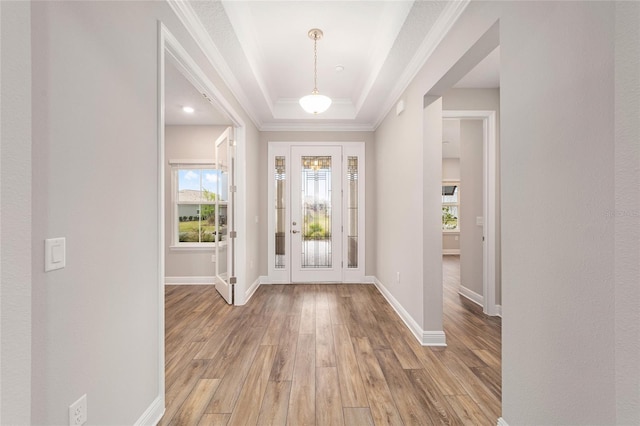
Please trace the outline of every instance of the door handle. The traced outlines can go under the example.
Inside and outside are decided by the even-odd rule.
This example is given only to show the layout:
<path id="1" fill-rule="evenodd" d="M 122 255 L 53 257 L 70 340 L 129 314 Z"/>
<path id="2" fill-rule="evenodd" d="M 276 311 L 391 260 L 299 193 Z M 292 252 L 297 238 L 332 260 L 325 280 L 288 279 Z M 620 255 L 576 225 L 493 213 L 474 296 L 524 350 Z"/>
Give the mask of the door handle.
<path id="1" fill-rule="evenodd" d="M 300 232 L 296 230 L 291 230 L 291 233 L 295 234 Z"/>

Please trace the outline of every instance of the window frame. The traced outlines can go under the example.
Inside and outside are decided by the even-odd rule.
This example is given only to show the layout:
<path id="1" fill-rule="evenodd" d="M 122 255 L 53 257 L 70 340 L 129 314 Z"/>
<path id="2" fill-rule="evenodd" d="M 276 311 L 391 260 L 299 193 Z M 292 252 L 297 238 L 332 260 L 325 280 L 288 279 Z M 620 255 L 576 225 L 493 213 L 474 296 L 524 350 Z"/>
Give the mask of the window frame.
<path id="1" fill-rule="evenodd" d="M 179 172 L 182 170 L 217 170 L 214 162 L 198 160 L 169 160 L 171 179 L 171 239 L 170 250 L 205 250 L 209 251 L 217 246 L 223 247 L 227 245 L 227 241 L 205 242 L 179 242 L 179 217 L 178 209 L 179 205 L 195 205 L 199 206 L 206 205 L 212 205 L 216 206 L 216 215 L 220 206 L 228 205 L 228 200 L 222 201 L 218 199 L 219 195 L 216 190 L 216 199 L 213 203 L 191 202 L 178 202 L 179 182 Z M 201 207 L 198 211 L 202 211 Z"/>
<path id="2" fill-rule="evenodd" d="M 457 207 L 457 227 L 454 229 L 446 229 L 442 228 L 442 233 L 460 233 L 461 221 L 460 215 L 461 201 L 461 188 L 459 180 L 442 180 L 442 186 L 456 186 L 457 198 L 457 202 L 444 202 L 444 199 L 441 203 L 442 207 L 448 206 L 452 206 Z"/>

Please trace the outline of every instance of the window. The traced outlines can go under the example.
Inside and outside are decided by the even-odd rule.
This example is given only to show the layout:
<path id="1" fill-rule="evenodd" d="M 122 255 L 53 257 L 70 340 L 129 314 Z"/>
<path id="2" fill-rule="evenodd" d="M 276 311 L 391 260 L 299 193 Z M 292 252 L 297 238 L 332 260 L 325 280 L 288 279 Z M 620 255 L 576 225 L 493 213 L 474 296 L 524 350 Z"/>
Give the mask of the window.
<path id="1" fill-rule="evenodd" d="M 227 187 L 226 175 L 215 169 L 212 165 L 202 166 L 176 165 L 172 167 L 173 185 L 172 201 L 173 207 L 173 247 L 212 247 L 216 241 L 221 241 L 226 233 Z"/>
<path id="2" fill-rule="evenodd" d="M 443 183 L 442 188 L 442 231 L 459 231 L 459 210 L 460 205 L 459 194 L 459 183 Z"/>

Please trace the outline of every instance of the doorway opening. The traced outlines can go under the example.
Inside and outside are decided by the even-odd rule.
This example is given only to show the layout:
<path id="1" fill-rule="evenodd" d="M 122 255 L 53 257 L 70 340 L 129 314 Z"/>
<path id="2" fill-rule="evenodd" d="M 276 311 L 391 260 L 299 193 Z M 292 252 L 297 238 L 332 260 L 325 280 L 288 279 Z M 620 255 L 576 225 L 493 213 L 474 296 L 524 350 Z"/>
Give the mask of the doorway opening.
<path id="1" fill-rule="evenodd" d="M 493 316 L 500 314 L 496 298 L 498 282 L 496 270 L 499 263 L 498 241 L 499 237 L 497 205 L 497 152 L 496 111 L 443 110 L 444 129 L 457 126 L 458 142 L 458 162 L 456 171 L 454 162 L 448 165 L 444 153 L 452 151 L 445 147 L 443 131 L 443 254 L 458 254 L 460 258 L 460 294 L 481 305 L 485 314 Z M 448 231 L 445 221 L 445 208 L 455 212 L 455 220 L 447 220 L 458 232 L 451 234 L 455 240 L 449 244 L 457 243 L 455 248 L 446 248 Z M 466 282 L 481 280 L 481 286 L 474 290 L 465 284 L 465 275 L 469 277 Z M 451 196 L 445 194 L 445 188 L 456 187 Z M 457 181 L 452 175 L 458 172 Z M 480 140 L 468 140 L 474 136 Z M 455 207 L 447 205 L 455 202 Z M 466 263 L 462 264 L 464 255 Z M 462 185 L 466 186 L 460 191 Z"/>
<path id="2" fill-rule="evenodd" d="M 272 184 L 268 186 L 269 251 L 268 255 L 269 269 L 268 282 L 275 283 L 338 282 L 362 282 L 364 278 L 365 243 L 364 238 L 364 175 L 364 142 L 332 143 L 313 143 L 269 142 L 269 180 Z"/>
<path id="3" fill-rule="evenodd" d="M 198 284 L 213 285 L 227 304 L 241 305 L 245 303 L 244 273 L 235 269 L 236 258 L 244 259 L 245 243 L 243 222 L 234 220 L 245 213 L 244 179 L 237 185 L 236 178 L 244 175 L 243 163 L 245 140 L 244 122 L 199 66 L 163 23 L 158 22 L 158 250 L 158 302 L 159 306 L 158 331 L 159 335 L 158 372 L 159 395 L 165 396 L 165 284 Z M 185 257 L 189 257 L 187 269 L 191 274 L 168 272 L 168 268 L 175 268 Z M 187 146 L 186 140 L 201 139 L 200 147 Z M 168 142 L 173 137 L 175 144 Z"/>

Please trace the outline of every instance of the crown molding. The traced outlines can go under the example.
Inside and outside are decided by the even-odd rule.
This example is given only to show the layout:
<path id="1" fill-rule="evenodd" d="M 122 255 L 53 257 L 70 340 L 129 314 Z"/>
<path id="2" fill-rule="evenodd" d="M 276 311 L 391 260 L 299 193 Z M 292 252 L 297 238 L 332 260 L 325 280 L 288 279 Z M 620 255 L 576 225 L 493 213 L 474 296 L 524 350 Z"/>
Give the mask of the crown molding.
<path id="1" fill-rule="evenodd" d="M 371 69 L 358 98 L 355 104 L 355 115 L 359 114 L 383 68 L 385 62 L 388 57 L 399 34 L 401 33 L 403 24 L 407 21 L 407 17 L 411 12 L 413 2 L 407 2 L 405 6 L 407 9 L 399 13 L 402 15 L 402 24 L 396 29 L 394 37 L 390 42 L 390 44 L 383 49 L 379 49 L 385 53 L 382 55 L 377 54 L 377 56 L 374 60 Z M 386 15 L 394 15 L 392 22 L 398 17 L 398 12 L 392 8 L 387 7 Z M 377 39 L 375 45 L 379 44 Z M 389 30 L 388 27 L 383 30 Z"/>
<path id="2" fill-rule="evenodd" d="M 373 132 L 375 129 L 369 124 L 337 123 L 307 123 L 294 122 L 290 123 L 272 123 L 264 124 L 258 129 L 261 131 L 298 131 L 321 132 Z"/>
<path id="3" fill-rule="evenodd" d="M 166 0 L 170 7 L 227 86 L 235 97 L 246 114 L 260 131 L 375 131 L 417 74 L 463 12 L 471 0 L 462 0 L 450 2 L 427 35 L 384 102 L 376 118 L 373 122 L 362 124 L 324 123 L 313 124 L 305 123 L 273 123 L 263 122 L 256 112 L 246 92 L 231 70 L 229 66 L 195 12 L 187 0 Z M 265 98 L 267 105 L 273 114 L 274 105 Z M 358 110 L 361 105 L 356 105 L 354 109 Z M 261 90 L 264 97 L 264 89 L 261 85 Z"/>
<path id="4" fill-rule="evenodd" d="M 255 115 L 248 97 L 243 89 L 241 84 L 235 77 L 223 56 L 220 52 L 207 31 L 191 6 L 186 0 L 166 0 L 174 13 L 187 30 L 195 42 L 205 55 L 226 85 L 231 91 L 238 101 L 244 111 L 259 129 L 264 123 Z"/>
<path id="5" fill-rule="evenodd" d="M 445 9 L 425 38 L 393 88 L 384 103 L 377 118 L 374 122 L 374 128 L 377 128 L 382 122 L 407 88 L 448 33 L 466 8 L 471 0 L 450 1 Z"/>

